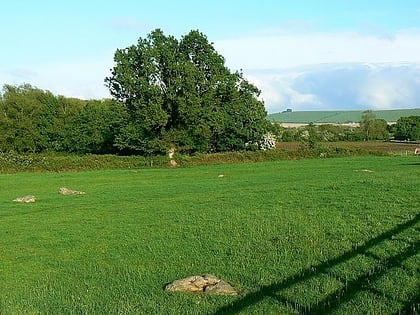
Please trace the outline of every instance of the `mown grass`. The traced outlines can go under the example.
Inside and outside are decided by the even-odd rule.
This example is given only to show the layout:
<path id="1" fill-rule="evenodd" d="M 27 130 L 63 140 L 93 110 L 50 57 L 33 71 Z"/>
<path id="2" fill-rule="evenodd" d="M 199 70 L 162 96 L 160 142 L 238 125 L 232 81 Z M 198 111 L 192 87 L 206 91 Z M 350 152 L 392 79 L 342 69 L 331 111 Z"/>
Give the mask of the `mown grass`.
<path id="1" fill-rule="evenodd" d="M 286 112 L 269 114 L 268 119 L 272 121 L 276 121 L 288 123 L 337 123 L 360 122 L 364 111 L 302 111 Z M 415 116 L 420 114 L 420 108 L 414 109 L 385 110 L 373 111 L 377 119 L 383 119 L 389 122 L 395 122 L 401 117 Z"/>
<path id="2" fill-rule="evenodd" d="M 388 314 L 418 311 L 419 265 L 420 165 L 418 157 L 386 157 L 367 156 L 329 159 L 315 159 L 239 164 L 222 164 L 171 169 L 163 168 L 51 173 L 0 174 L 0 314 L 201 314 L 224 313 L 268 314 L 327 313 L 367 313 Z M 242 293 L 236 297 L 212 296 L 164 293 L 163 287 L 166 283 L 178 278 L 200 273 L 212 273 L 228 281 Z M 16 204 L 11 199 L 33 193 L 39 200 L 33 204 Z M 62 196 L 57 193 L 61 186 L 88 192 L 78 196 Z"/>

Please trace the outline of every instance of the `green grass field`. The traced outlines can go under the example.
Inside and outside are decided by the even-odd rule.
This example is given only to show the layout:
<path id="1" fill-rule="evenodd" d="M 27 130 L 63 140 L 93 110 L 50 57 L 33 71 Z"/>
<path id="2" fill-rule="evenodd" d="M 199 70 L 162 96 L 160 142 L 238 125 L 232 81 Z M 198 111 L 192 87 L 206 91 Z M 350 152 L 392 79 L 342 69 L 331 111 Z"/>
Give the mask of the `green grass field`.
<path id="1" fill-rule="evenodd" d="M 364 111 L 297 111 L 293 112 L 287 112 L 268 114 L 268 120 L 288 123 L 335 123 L 340 124 L 352 122 L 360 122 Z M 401 117 L 416 116 L 420 115 L 420 108 L 415 109 L 384 110 L 375 110 L 374 113 L 377 119 L 383 119 L 388 122 L 396 122 Z"/>
<path id="2" fill-rule="evenodd" d="M 401 157 L 355 157 L 201 166 L 173 169 L 143 169 L 50 173 L 0 174 L 0 314 L 217 314 L 221 313 L 268 314 L 336 313 L 341 314 L 387 314 L 419 312 L 420 260 L 419 246 L 420 232 L 420 158 L 413 156 Z M 172 280 L 201 273 L 211 273 L 229 282 L 242 293 L 238 296 L 210 296 L 163 292 L 164 285 Z M 33 193 L 39 199 L 34 204 L 19 204 L 11 201 L 15 198 Z M 61 186 L 88 192 L 78 196 L 63 196 L 56 193 Z"/>

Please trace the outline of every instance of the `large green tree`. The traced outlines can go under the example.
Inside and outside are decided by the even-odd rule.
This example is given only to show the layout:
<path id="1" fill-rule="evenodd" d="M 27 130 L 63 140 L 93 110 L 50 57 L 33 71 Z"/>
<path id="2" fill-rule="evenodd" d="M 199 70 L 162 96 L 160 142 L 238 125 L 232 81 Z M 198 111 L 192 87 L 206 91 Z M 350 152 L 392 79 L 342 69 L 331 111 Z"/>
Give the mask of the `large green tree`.
<path id="1" fill-rule="evenodd" d="M 112 95 L 126 107 L 129 118 L 116 139 L 116 145 L 121 149 L 147 154 L 164 152 L 171 146 L 176 146 L 179 150 L 209 152 L 245 149 L 247 143 L 254 143 L 261 139 L 268 126 L 264 104 L 258 99 L 260 92 L 256 87 L 243 78 L 242 73 L 230 71 L 225 65 L 225 61 L 203 34 L 198 31 L 192 31 L 178 40 L 172 36 L 166 36 L 160 29 L 152 31 L 146 38 L 140 38 L 136 45 L 117 50 L 114 57 L 115 65 L 111 71 L 111 76 L 105 79 Z"/>

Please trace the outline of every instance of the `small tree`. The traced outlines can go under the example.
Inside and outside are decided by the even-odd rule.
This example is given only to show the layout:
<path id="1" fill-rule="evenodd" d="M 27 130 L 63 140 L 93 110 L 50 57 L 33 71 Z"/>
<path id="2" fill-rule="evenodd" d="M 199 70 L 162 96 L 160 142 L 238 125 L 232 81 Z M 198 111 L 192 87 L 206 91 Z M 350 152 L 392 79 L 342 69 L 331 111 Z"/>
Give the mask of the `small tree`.
<path id="1" fill-rule="evenodd" d="M 389 138 L 389 133 L 387 129 L 387 124 L 385 120 L 381 119 L 377 119 L 373 111 L 368 110 L 363 112 L 362 119 L 360 123 L 360 127 L 365 136 L 365 140 L 381 140 Z"/>
<path id="2" fill-rule="evenodd" d="M 408 117 L 401 117 L 397 122 L 394 129 L 395 131 L 394 135 L 395 139 L 402 140 L 419 140 L 420 138 L 420 116 L 410 116 Z"/>

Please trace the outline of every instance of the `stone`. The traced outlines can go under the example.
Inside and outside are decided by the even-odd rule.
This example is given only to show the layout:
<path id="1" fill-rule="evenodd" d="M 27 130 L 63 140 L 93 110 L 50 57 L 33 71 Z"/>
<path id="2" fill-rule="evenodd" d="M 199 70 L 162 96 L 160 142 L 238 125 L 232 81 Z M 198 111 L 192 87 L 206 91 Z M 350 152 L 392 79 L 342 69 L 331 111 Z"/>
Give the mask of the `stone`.
<path id="1" fill-rule="evenodd" d="M 375 171 L 368 169 L 362 169 L 358 170 L 355 170 L 355 172 L 361 172 L 368 173 L 372 173 Z"/>
<path id="2" fill-rule="evenodd" d="M 66 195 L 77 195 L 86 194 L 86 192 L 81 191 L 73 190 L 63 187 L 62 186 L 59 190 L 59 194 Z"/>
<path id="3" fill-rule="evenodd" d="M 36 197 L 32 195 L 28 195 L 26 196 L 17 198 L 13 200 L 13 201 L 21 203 L 29 203 L 34 202 L 36 201 Z"/>
<path id="4" fill-rule="evenodd" d="M 175 147 L 171 147 L 168 152 L 168 156 L 171 161 L 174 157 L 175 151 L 176 153 L 176 149 Z"/>
<path id="5" fill-rule="evenodd" d="M 172 158 L 169 162 L 169 166 L 173 168 L 175 168 L 179 167 L 179 164 L 173 159 Z"/>
<path id="6" fill-rule="evenodd" d="M 210 285 L 208 286 L 204 289 L 204 293 L 215 294 L 235 295 L 239 294 L 238 293 L 231 285 L 226 282 L 222 280 L 219 281 L 219 282 L 214 285 Z"/>
<path id="7" fill-rule="evenodd" d="M 211 274 L 205 274 L 201 275 L 197 275 L 173 281 L 165 286 L 165 291 L 170 292 L 177 292 L 200 293 L 220 295 L 238 295 L 238 292 L 228 283 Z"/>

